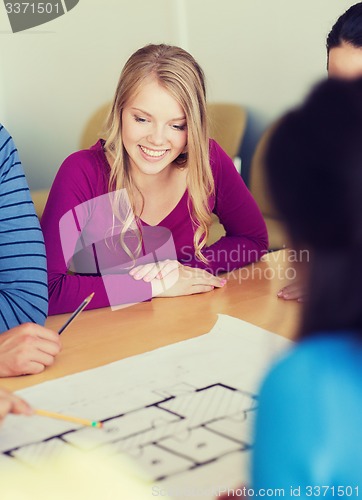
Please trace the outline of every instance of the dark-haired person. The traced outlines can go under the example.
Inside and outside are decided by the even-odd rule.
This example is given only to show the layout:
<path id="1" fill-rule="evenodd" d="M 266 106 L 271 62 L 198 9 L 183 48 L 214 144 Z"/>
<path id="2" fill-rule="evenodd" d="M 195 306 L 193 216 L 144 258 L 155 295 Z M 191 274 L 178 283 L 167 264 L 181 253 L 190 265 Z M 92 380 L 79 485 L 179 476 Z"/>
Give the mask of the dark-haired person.
<path id="1" fill-rule="evenodd" d="M 362 1 L 350 7 L 342 16 L 341 14 L 328 35 L 326 43 L 327 53 L 327 68 L 329 77 L 345 79 L 352 79 L 362 76 Z M 292 300 L 296 299 L 302 301 L 305 296 L 305 290 L 298 281 L 285 287 L 279 291 L 278 297 L 287 300 Z"/>
<path id="2" fill-rule="evenodd" d="M 0 377 L 38 373 L 53 362 L 55 355 L 60 351 L 60 342 L 57 333 L 43 327 L 47 315 L 48 301 L 46 262 L 44 242 L 38 219 L 30 195 L 28 186 L 13 139 L 0 123 Z"/>
<path id="3" fill-rule="evenodd" d="M 327 38 L 328 69 L 328 73 L 330 77 L 349 79 L 362 76 L 362 2 L 359 2 L 348 9 L 337 21 L 331 30 Z"/>
<path id="4" fill-rule="evenodd" d="M 309 299 L 302 305 L 303 309 L 298 342 L 293 350 L 271 370 L 262 387 L 256 427 L 252 485 L 254 490 L 282 488 L 285 497 L 296 496 L 303 498 L 319 496 L 329 498 L 344 496 L 355 498 L 362 494 L 362 215 L 362 80 L 347 81 L 331 79 L 318 85 L 302 106 L 286 115 L 273 134 L 266 155 L 266 169 L 271 194 L 278 211 L 282 214 L 294 248 L 298 250 L 308 248 L 310 252 L 310 264 L 303 274 Z"/>

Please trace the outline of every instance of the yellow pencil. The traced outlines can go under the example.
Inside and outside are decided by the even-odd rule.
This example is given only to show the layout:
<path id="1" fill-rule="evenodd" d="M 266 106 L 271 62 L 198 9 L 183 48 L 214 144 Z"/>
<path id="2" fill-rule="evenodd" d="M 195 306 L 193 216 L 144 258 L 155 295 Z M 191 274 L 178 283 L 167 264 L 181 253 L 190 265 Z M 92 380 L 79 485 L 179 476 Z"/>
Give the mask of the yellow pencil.
<path id="1" fill-rule="evenodd" d="M 88 426 L 96 428 L 102 428 L 103 426 L 102 422 L 93 421 L 77 417 L 69 416 L 58 413 L 52 412 L 45 410 L 39 409 L 35 409 L 34 414 L 41 416 L 57 419 L 63 420 L 67 421 L 86 426 Z"/>

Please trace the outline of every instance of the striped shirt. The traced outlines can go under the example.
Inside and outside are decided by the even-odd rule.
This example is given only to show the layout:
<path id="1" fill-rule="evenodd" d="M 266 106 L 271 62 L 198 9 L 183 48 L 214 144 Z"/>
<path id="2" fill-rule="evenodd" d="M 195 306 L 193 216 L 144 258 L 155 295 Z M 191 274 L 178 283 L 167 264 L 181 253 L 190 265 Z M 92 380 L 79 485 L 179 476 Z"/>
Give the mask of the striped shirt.
<path id="1" fill-rule="evenodd" d="M 25 322 L 44 324 L 46 318 L 48 305 L 47 274 L 44 242 L 38 219 L 31 198 L 29 189 L 14 142 L 4 127 L 0 123 L 0 333 Z"/>

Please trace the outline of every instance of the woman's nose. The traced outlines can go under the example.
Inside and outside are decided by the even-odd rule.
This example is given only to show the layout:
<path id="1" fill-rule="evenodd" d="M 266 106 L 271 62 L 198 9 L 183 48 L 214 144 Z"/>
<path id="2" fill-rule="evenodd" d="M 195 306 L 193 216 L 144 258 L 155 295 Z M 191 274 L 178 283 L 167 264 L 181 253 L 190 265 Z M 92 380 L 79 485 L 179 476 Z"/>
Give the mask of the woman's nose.
<path id="1" fill-rule="evenodd" d="M 161 126 L 157 126 L 155 125 L 152 130 L 147 139 L 151 143 L 157 146 L 161 146 L 165 143 L 165 139 L 164 128 Z"/>

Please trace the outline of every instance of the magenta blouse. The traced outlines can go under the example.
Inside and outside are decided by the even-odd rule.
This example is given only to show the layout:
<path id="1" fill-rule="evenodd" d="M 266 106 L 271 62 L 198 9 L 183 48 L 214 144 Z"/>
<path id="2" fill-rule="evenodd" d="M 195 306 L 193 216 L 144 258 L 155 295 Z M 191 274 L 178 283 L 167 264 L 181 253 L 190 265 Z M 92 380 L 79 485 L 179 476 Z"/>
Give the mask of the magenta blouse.
<path id="1" fill-rule="evenodd" d="M 89 309 L 139 302 L 150 299 L 152 295 L 150 283 L 135 280 L 128 273 L 131 264 L 128 257 L 127 266 L 119 256 L 124 253 L 119 246 L 119 237 L 115 243 L 112 239 L 109 223 L 104 220 L 102 214 L 94 218 L 94 210 L 85 203 L 107 194 L 110 168 L 103 150 L 103 142 L 99 141 L 89 149 L 77 152 L 69 156 L 62 164 L 53 183 L 41 222 L 45 241 L 48 265 L 49 315 L 73 311 L 90 293 L 95 292 L 95 296 L 89 305 Z M 187 190 L 174 209 L 155 227 L 151 227 L 141 221 L 147 248 L 143 248 L 144 259 L 137 259 L 136 264 L 149 261 L 148 255 L 157 255 L 157 259 L 174 258 L 186 266 L 202 268 L 214 274 L 239 268 L 259 259 L 268 249 L 267 229 L 259 209 L 230 158 L 215 141 L 210 140 L 210 161 L 215 183 L 215 193 L 209 200 L 210 209 L 218 216 L 226 231 L 226 236 L 202 251 L 208 260 L 207 265 L 196 258 L 193 244 L 194 230 L 188 209 L 189 199 Z M 82 253 L 85 248 L 91 263 L 86 265 Z"/>

